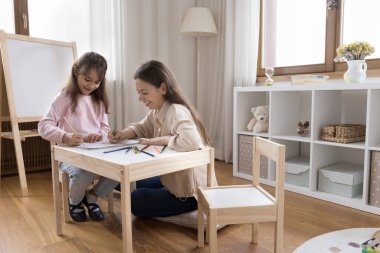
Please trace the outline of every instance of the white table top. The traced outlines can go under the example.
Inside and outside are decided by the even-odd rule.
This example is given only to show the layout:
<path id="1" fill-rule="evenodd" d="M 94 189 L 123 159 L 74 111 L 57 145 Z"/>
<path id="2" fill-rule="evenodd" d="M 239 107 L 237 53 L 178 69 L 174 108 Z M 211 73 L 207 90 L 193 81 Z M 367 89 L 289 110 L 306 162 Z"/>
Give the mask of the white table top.
<path id="1" fill-rule="evenodd" d="M 177 152 L 167 147 L 162 154 L 158 154 L 152 147 L 148 147 L 145 151 L 146 151 L 157 156 L 152 157 L 143 153 L 136 154 L 131 150 L 127 153 L 124 152 L 127 150 L 121 150 L 113 152 L 107 153 L 103 153 L 106 151 L 114 150 L 122 148 L 118 146 L 107 148 L 97 149 L 93 149 L 89 150 L 75 147 L 59 146 L 60 149 L 69 150 L 76 153 L 108 161 L 122 165 L 127 165 L 135 163 L 157 159 L 164 157 L 171 156 L 182 152 Z M 146 145 L 134 144 L 140 149 Z"/>

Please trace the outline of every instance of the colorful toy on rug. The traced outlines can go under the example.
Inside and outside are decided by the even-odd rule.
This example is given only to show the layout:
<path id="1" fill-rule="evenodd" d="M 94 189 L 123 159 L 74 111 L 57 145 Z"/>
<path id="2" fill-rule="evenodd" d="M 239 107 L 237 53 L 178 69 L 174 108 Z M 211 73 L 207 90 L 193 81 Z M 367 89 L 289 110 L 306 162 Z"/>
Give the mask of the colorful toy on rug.
<path id="1" fill-rule="evenodd" d="M 362 250 L 361 252 L 364 253 L 380 253 L 379 240 L 377 238 L 373 238 L 371 239 L 370 239 L 361 244 Z"/>

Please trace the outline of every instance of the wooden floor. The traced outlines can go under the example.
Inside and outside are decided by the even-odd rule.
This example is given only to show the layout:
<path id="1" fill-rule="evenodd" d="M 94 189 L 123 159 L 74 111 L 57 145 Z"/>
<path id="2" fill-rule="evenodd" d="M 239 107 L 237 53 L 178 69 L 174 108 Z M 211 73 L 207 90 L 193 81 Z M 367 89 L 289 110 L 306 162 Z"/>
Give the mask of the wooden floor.
<path id="1" fill-rule="evenodd" d="M 27 174 L 27 179 L 30 197 L 21 197 L 18 176 L 3 177 L 0 187 L 0 253 L 40 252 L 47 253 L 122 252 L 120 218 L 120 198 L 117 194 L 114 201 L 115 213 L 106 213 L 106 219 L 100 223 L 90 220 L 84 223 L 77 223 L 71 222 L 63 225 L 64 236 L 56 236 L 54 224 L 51 175 L 49 171 Z M 380 216 L 367 213 L 289 192 L 285 193 L 284 252 L 291 252 L 304 241 L 321 234 L 336 230 L 357 227 L 380 227 Z M 133 221 L 133 244 L 135 252 L 152 252 L 156 253 L 179 252 L 208 252 L 208 247 L 201 249 L 196 247 L 196 231 L 194 230 L 150 219 L 142 219 L 138 218 Z M 229 225 L 218 232 L 218 246 L 219 252 L 257 252 L 273 252 L 273 241 L 274 225 L 269 223 L 260 224 L 259 245 L 250 244 L 251 229 L 250 225 Z M 216 171 L 219 183 L 222 185 L 247 183 L 246 179 L 232 178 L 232 165 L 221 162 L 216 162 Z M 103 199 L 101 203 L 103 211 L 107 210 L 107 202 Z M 271 191 L 271 187 L 264 187 Z"/>

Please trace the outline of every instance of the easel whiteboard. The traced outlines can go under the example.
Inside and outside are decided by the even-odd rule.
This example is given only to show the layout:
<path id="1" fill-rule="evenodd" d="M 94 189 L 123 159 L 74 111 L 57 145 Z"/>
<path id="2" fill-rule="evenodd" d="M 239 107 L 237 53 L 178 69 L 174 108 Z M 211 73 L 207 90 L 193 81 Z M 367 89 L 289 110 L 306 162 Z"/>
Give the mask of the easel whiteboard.
<path id="1" fill-rule="evenodd" d="M 7 39 L 8 57 L 14 97 L 15 108 L 15 112 L 18 117 L 31 117 L 44 115 L 49 107 L 54 97 L 62 87 L 67 79 L 74 59 L 73 51 L 71 47 L 64 47 L 56 45 L 52 45 L 11 39 Z"/>
<path id="2" fill-rule="evenodd" d="M 64 86 L 69 77 L 71 68 L 73 63 L 76 58 L 76 50 L 75 43 L 49 40 L 20 35 L 8 34 L 0 30 L 0 46 L 2 62 L 3 67 L 6 93 L 6 98 L 8 102 L 9 116 L 12 128 L 12 135 L 7 135 L 1 132 L 1 125 L 0 128 L 0 146 L 1 144 L 1 138 L 13 139 L 14 143 L 16 156 L 22 194 L 24 196 L 28 195 L 24 162 L 21 144 L 21 140 L 30 137 L 39 136 L 35 130 L 30 133 L 20 133 L 19 127 L 19 123 L 24 122 L 32 122 L 39 121 L 47 111 L 53 99 Z M 0 111 L 2 111 L 2 100 L 0 95 Z"/>
<path id="3" fill-rule="evenodd" d="M 3 56 L 4 72 L 5 72 L 7 87 L 11 86 L 13 90 L 13 97 L 15 113 L 18 118 L 31 118 L 31 121 L 45 114 L 52 100 L 68 79 L 71 67 L 76 57 L 75 44 L 69 43 L 45 40 L 16 35 L 13 37 L 8 36 L 5 40 L 6 46 L 6 52 L 2 52 Z"/>

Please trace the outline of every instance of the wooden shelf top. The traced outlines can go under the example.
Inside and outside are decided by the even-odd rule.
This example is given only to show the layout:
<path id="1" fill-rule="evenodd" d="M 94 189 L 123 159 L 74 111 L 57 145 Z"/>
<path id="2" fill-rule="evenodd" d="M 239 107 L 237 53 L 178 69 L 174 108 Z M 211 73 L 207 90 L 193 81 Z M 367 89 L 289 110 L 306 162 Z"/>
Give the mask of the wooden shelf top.
<path id="1" fill-rule="evenodd" d="M 40 136 L 37 129 L 33 129 L 31 130 L 20 130 L 20 137 L 23 142 L 26 138 Z M 13 132 L 11 131 L 7 132 L 1 132 L 0 134 L 1 138 L 10 139 L 14 139 Z"/>

